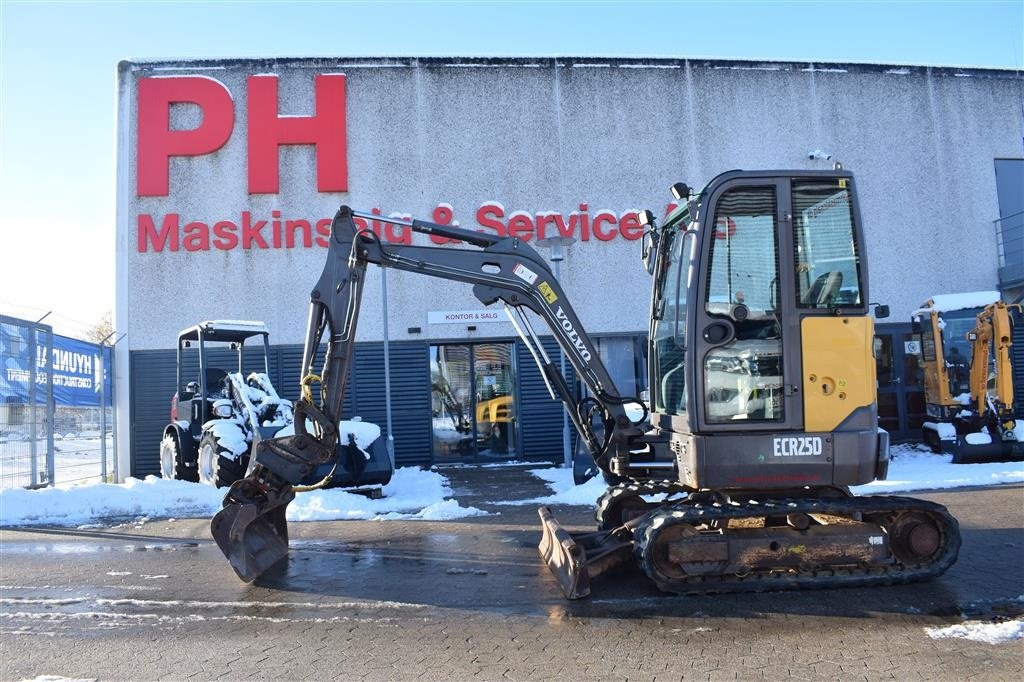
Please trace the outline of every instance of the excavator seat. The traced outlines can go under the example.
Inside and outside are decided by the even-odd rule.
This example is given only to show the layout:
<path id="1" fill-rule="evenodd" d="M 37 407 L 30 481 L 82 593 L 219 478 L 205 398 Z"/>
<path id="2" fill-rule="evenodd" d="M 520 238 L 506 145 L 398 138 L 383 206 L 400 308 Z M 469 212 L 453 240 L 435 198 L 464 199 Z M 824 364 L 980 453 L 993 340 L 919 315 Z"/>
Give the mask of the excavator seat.
<path id="1" fill-rule="evenodd" d="M 843 275 L 841 271 L 831 271 L 822 274 L 815 280 L 802 299 L 801 303 L 805 306 L 816 307 L 830 307 L 839 294 L 843 281 Z"/>

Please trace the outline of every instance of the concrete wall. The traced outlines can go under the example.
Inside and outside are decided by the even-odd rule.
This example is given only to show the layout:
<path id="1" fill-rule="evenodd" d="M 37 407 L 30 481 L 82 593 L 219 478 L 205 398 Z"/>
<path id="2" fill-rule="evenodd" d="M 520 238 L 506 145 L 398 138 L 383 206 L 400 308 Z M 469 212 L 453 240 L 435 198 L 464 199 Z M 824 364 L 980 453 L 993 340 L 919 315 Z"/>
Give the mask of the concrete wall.
<path id="1" fill-rule="evenodd" d="M 485 202 L 501 202 L 507 213 L 555 211 L 567 216 L 586 202 L 589 213 L 650 208 L 660 215 L 669 201 L 668 186 L 680 180 L 698 188 L 719 172 L 734 168 L 823 168 L 832 162 L 808 160 L 809 150 L 825 149 L 856 174 L 867 232 L 873 301 L 887 302 L 900 320 L 932 293 L 996 288 L 998 262 L 991 220 L 998 215 L 993 158 L 1022 155 L 1024 75 L 1019 71 L 856 65 L 665 60 L 574 59 L 349 58 L 122 63 L 119 78 L 117 324 L 131 350 L 173 347 L 176 331 L 199 320 L 223 317 L 266 320 L 275 343 L 301 343 L 309 291 L 324 262 L 322 248 L 138 252 L 138 215 L 180 214 L 180 222 L 238 220 L 243 210 L 268 221 L 277 209 L 283 218 L 327 219 L 341 203 L 430 219 L 438 203 L 449 203 L 462 226 L 476 227 L 475 211 Z M 281 189 L 278 194 L 249 194 L 246 181 L 246 76 L 277 73 L 281 115 L 312 115 L 316 73 L 346 73 L 349 192 L 317 193 L 313 146 L 280 148 Z M 234 132 L 225 146 L 209 155 L 171 158 L 168 197 L 136 196 L 137 83 L 141 77 L 199 75 L 216 79 L 229 90 L 234 102 Z M 587 329 L 593 333 L 647 329 L 649 281 L 639 259 L 639 243 L 619 238 L 606 242 L 593 239 L 573 245 L 561 278 Z M 389 276 L 391 336 L 397 339 L 511 335 L 507 324 L 481 324 L 471 333 L 462 325 L 427 325 L 427 311 L 482 308 L 466 286 L 393 271 Z M 380 275 L 369 273 L 359 339 L 381 339 Z M 172 105 L 171 128 L 192 128 L 202 120 L 195 105 Z"/>

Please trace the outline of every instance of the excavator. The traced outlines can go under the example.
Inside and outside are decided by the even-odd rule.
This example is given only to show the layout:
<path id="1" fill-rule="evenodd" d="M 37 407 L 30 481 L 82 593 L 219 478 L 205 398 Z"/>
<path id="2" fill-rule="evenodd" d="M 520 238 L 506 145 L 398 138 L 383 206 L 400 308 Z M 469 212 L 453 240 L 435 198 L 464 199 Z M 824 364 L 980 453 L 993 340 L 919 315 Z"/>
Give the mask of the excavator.
<path id="1" fill-rule="evenodd" d="M 953 463 L 975 463 L 1024 459 L 1024 424 L 1018 425 L 1014 410 L 1013 368 L 1010 354 L 1014 313 L 1020 314 L 1021 304 L 1008 304 L 998 299 L 998 292 L 972 292 L 960 294 L 934 296 L 912 314 L 912 330 L 920 337 L 921 362 L 924 378 L 926 410 L 930 419 L 922 425 L 923 441 L 936 453 L 951 453 Z"/>
<path id="2" fill-rule="evenodd" d="M 678 205 L 658 226 L 651 211 L 641 211 L 643 263 L 653 279 L 649 335 L 650 407 L 637 397 L 620 394 L 566 294 L 542 256 L 519 238 L 416 220 L 393 220 L 415 232 L 459 240 L 459 248 L 385 244 L 370 230 L 357 228 L 356 220 L 391 220 L 341 207 L 334 218 L 325 268 L 312 292 L 302 371 L 303 397 L 295 404 L 295 435 L 260 441 L 251 458 L 247 475 L 232 485 L 211 525 L 213 537 L 241 580 L 252 581 L 288 555 L 285 508 L 295 495 L 293 487 L 318 466 L 338 460 L 338 429 L 366 269 L 371 264 L 472 284 L 475 297 L 485 305 L 502 303 L 514 328 L 541 369 L 553 398 L 560 400 L 609 488 L 596 503 L 597 531 L 571 533 L 543 506 L 539 553 L 569 600 L 589 596 L 592 581 L 618 567 L 637 565 L 661 590 L 671 593 L 717 593 L 902 583 L 938 577 L 956 560 L 960 544 L 959 524 L 942 505 L 903 496 L 852 496 L 849 487 L 885 478 L 889 464 L 888 434 L 878 428 L 872 314 L 885 317 L 888 307 L 869 304 L 867 261 L 853 174 L 838 167 L 819 171 L 729 171 L 714 178 L 696 195 L 682 182 L 671 188 Z M 544 321 L 589 392 L 579 400 L 545 351 L 531 321 L 531 314 Z M 319 375 L 312 361 L 324 336 L 328 347 Z"/>

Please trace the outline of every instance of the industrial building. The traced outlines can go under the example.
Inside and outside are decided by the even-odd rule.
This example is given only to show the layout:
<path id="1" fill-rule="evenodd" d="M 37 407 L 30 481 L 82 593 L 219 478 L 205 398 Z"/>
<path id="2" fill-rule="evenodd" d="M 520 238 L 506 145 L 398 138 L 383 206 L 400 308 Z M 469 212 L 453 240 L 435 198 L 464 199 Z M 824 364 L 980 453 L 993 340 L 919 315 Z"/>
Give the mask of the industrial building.
<path id="1" fill-rule="evenodd" d="M 123 62 L 119 68 L 116 328 L 126 334 L 116 352 L 119 472 L 136 476 L 157 473 L 160 432 L 169 419 L 177 331 L 206 319 L 264 320 L 272 335 L 271 379 L 285 397 L 296 398 L 310 289 L 323 266 L 330 219 L 341 204 L 386 215 L 410 216 L 513 236 L 533 245 L 545 236 L 573 237 L 559 266 L 564 288 L 623 393 L 637 395 L 646 388 L 645 357 L 650 281 L 640 259 L 639 208 L 663 216 L 673 205 L 669 185 L 682 181 L 697 189 L 728 169 L 822 169 L 838 162 L 855 173 L 867 239 L 872 301 L 890 305 L 892 315 L 878 324 L 879 422 L 897 438 L 914 435 L 925 417 L 909 320 L 911 312 L 934 293 L 998 289 L 1014 301 L 1024 285 L 1024 71 L 894 65 L 667 59 L 536 58 L 367 58 Z M 347 413 L 385 423 L 384 330 L 387 319 L 395 449 L 399 465 L 562 458 L 562 414 L 501 310 L 483 308 L 466 285 L 377 269 L 368 277 Z M 370 224 L 385 242 L 457 246 L 393 226 Z"/>

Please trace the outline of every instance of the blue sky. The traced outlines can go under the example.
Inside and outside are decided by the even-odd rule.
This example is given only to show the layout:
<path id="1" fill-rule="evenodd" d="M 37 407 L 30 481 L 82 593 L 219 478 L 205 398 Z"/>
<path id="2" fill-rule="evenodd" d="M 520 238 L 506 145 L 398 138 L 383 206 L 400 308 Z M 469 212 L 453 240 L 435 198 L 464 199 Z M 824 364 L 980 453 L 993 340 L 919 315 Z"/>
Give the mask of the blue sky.
<path id="1" fill-rule="evenodd" d="M 391 55 L 677 56 L 952 65 L 1024 68 L 1024 0 L 1001 2 L 587 2 L 262 2 L 23 2 L 0 0 L 0 243 L 5 265 L 0 270 L 0 312 L 25 317 L 55 309 L 54 319 L 69 333 L 81 330 L 113 306 L 114 226 L 114 89 L 117 61 L 129 58 Z"/>

